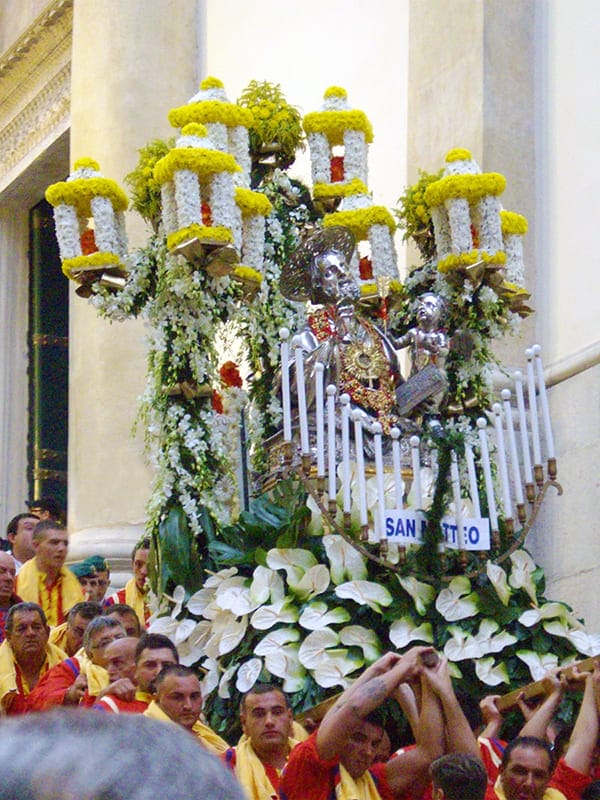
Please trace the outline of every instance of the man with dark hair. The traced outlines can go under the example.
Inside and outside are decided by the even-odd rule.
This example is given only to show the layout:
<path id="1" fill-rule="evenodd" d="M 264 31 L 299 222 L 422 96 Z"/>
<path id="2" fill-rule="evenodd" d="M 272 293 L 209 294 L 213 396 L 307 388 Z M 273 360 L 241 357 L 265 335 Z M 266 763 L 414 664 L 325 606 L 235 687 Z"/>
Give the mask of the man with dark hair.
<path id="1" fill-rule="evenodd" d="M 118 621 L 101 616 L 97 616 L 89 622 L 84 632 L 83 643 L 84 652 L 64 660 L 47 673 L 31 695 L 29 705 L 32 711 L 45 711 L 55 706 L 66 705 L 74 705 L 91 706 L 103 690 L 108 690 L 109 680 L 103 662 L 104 650 L 114 639 L 125 638 L 126 632 Z"/>
<path id="2" fill-rule="evenodd" d="M 115 619 L 121 623 L 125 629 L 129 637 L 139 638 L 142 633 L 142 626 L 134 609 L 130 606 L 124 603 L 119 603 L 112 605 L 104 605 L 102 615 Z"/>
<path id="3" fill-rule="evenodd" d="M 156 678 L 156 699 L 152 701 L 144 713 L 148 717 L 180 725 L 196 736 L 199 742 L 207 749 L 217 755 L 226 751 L 228 747 L 226 742 L 200 720 L 202 705 L 202 694 L 199 679 L 191 668 L 177 664 L 171 664 L 164 667 Z"/>
<path id="4" fill-rule="evenodd" d="M 280 796 L 286 800 L 324 800 L 335 795 L 339 789 L 343 797 L 368 797 L 390 800 L 409 791 L 419 791 L 427 779 L 430 762 L 442 754 L 445 741 L 453 722 L 444 712 L 441 694 L 447 691 L 448 677 L 440 675 L 446 665 L 436 657 L 432 648 L 414 647 L 401 656 L 392 652 L 386 654 L 368 668 L 341 696 L 332 708 L 328 710 L 316 732 L 292 750 L 281 779 Z M 385 763 L 374 763 L 383 734 L 381 720 L 370 715 L 389 697 L 393 697 L 398 686 L 417 679 L 421 681 L 421 706 L 416 747 L 406 751 Z M 476 744 L 465 722 L 471 745 L 476 750 Z"/>
<path id="5" fill-rule="evenodd" d="M 429 772 L 433 783 L 433 800 L 475 800 L 484 800 L 487 786 L 487 775 L 482 762 L 470 754 L 458 753 L 451 753 L 440 757 L 431 764 Z"/>
<path id="6" fill-rule="evenodd" d="M 85 631 L 90 621 L 96 617 L 101 615 L 102 611 L 101 607 L 98 603 L 86 601 L 83 601 L 74 605 L 69 611 L 66 622 L 52 629 L 50 633 L 50 642 L 54 644 L 64 651 L 69 656 L 73 656 L 79 651 L 82 646 Z"/>
<path id="7" fill-rule="evenodd" d="M 179 726 L 169 726 L 134 715 L 119 716 L 59 711 L 5 722 L 0 740 L 0 800 L 56 800 L 70 798 L 90 800 L 152 800 L 159 797 L 174 800 L 244 800 L 242 791 L 232 775 L 213 757 L 202 749 Z"/>
<path id="8" fill-rule="evenodd" d="M 35 553 L 34 557 L 24 564 L 17 577 L 16 591 L 24 600 L 38 603 L 43 609 L 50 626 L 54 627 L 64 622 L 68 612 L 75 604 L 85 599 L 78 580 L 64 565 L 68 549 L 68 532 L 60 524 L 51 520 L 39 521 L 33 532 L 32 542 Z"/>
<path id="9" fill-rule="evenodd" d="M 39 680 L 52 668 L 63 660 L 65 656 L 64 652 L 48 642 L 49 631 L 43 610 L 35 603 L 22 602 L 12 606 L 9 610 L 6 619 L 5 640 L 0 647 L 0 706 L 6 714 L 21 714 L 29 710 L 31 693 L 38 684 Z"/>
<path id="10" fill-rule="evenodd" d="M 146 627 L 150 614 L 146 601 L 147 593 L 146 581 L 147 577 L 147 565 L 150 549 L 150 540 L 147 537 L 134 546 L 131 557 L 133 575 L 126 584 L 124 588 L 107 598 L 103 603 L 107 606 L 124 603 L 134 608 L 143 628 Z"/>
<path id="11" fill-rule="evenodd" d="M 144 712 L 152 700 L 152 696 L 156 688 L 155 679 L 165 666 L 179 663 L 179 657 L 175 646 L 168 637 L 161 634 L 145 634 L 139 639 L 128 638 L 111 643 L 105 651 L 105 663 L 112 687 L 111 692 L 104 695 L 94 704 L 94 709 L 115 713 L 125 712 L 138 713 Z M 136 642 L 131 652 L 131 644 L 123 644 Z"/>
<path id="12" fill-rule="evenodd" d="M 64 525 L 64 518 L 63 511 L 59 503 L 53 497 L 42 497 L 32 501 L 27 504 L 31 514 L 41 520 L 50 520 L 58 523 Z"/>
<path id="13" fill-rule="evenodd" d="M 20 602 L 21 598 L 15 593 L 16 569 L 13 556 L 6 552 L 0 550 L 0 644 L 4 639 L 6 617 L 10 608 Z"/>
<path id="14" fill-rule="evenodd" d="M 11 553 L 15 561 L 16 570 L 17 574 L 24 563 L 32 558 L 35 554 L 32 542 L 33 531 L 40 519 L 30 513 L 22 513 L 15 516 L 9 521 L 6 531 L 6 536 L 11 548 Z"/>
<path id="15" fill-rule="evenodd" d="M 244 734 L 236 747 L 228 749 L 224 755 L 224 759 L 236 775 L 251 800 L 260 800 L 267 796 L 276 796 L 279 788 L 280 774 L 287 761 L 290 751 L 297 742 L 292 737 L 293 716 L 287 696 L 280 688 L 274 685 L 258 683 L 243 695 L 240 707 L 240 720 Z"/>

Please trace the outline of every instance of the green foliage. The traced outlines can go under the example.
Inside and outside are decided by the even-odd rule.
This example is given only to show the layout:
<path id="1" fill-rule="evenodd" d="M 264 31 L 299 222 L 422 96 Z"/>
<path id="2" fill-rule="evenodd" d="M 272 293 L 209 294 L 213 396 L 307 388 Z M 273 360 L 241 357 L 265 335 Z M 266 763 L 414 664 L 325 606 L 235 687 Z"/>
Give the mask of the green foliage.
<path id="1" fill-rule="evenodd" d="M 419 169 L 419 177 L 417 182 L 411 186 L 406 188 L 404 194 L 398 199 L 399 207 L 393 211 L 397 219 L 399 228 L 404 231 L 403 242 L 412 239 L 418 248 L 421 255 L 425 261 L 431 261 L 435 256 L 435 243 L 433 225 L 429 208 L 425 202 L 424 197 L 425 191 L 429 184 L 440 179 L 443 174 L 443 169 L 436 173 L 429 173 Z"/>
<path id="2" fill-rule="evenodd" d="M 171 138 L 166 141 L 158 139 L 153 140 L 138 150 L 140 156 L 136 168 L 124 178 L 131 191 L 132 204 L 136 211 L 146 220 L 150 222 L 155 232 L 158 231 L 161 215 L 161 192 L 160 187 L 153 174 L 155 164 L 168 153 L 175 146 L 175 139 Z"/>

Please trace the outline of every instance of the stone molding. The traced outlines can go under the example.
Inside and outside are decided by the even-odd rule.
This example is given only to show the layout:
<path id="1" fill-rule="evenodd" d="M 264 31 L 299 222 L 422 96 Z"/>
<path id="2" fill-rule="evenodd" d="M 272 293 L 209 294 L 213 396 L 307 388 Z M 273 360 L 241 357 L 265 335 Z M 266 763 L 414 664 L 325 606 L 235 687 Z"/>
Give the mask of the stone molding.
<path id="1" fill-rule="evenodd" d="M 70 114 L 71 58 L 73 12 L 73 0 L 54 0 L 15 43 L 0 58 L 0 148 L 0 191 L 4 188 L 37 157 L 39 146 L 57 139 L 68 127 Z"/>

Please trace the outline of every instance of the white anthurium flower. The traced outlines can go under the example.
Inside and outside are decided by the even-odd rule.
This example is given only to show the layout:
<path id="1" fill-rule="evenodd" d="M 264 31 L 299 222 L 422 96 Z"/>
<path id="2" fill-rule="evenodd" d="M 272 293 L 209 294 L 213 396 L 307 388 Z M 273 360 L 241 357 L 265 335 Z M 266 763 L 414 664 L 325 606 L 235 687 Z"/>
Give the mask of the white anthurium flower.
<path id="1" fill-rule="evenodd" d="M 404 649 L 411 641 L 420 641 L 429 643 L 433 643 L 433 632 L 431 624 L 427 623 L 417 626 L 410 616 L 406 615 L 392 623 L 389 630 L 389 636 L 390 640 L 398 650 Z"/>
<path id="2" fill-rule="evenodd" d="M 506 573 L 503 568 L 487 560 L 486 569 L 487 576 L 494 588 L 498 597 L 504 606 L 507 606 L 512 594 L 511 590 L 508 584 L 508 578 Z"/>
<path id="3" fill-rule="evenodd" d="M 342 599 L 349 599 L 353 600 L 360 605 L 367 605 L 376 612 L 381 613 L 381 606 L 388 607 L 393 601 L 392 595 L 386 588 L 379 584 L 370 581 L 362 580 L 354 580 L 338 585 L 335 590 L 335 594 Z"/>
<path id="4" fill-rule="evenodd" d="M 451 661 L 455 662 L 467 659 L 475 659 L 480 658 L 483 654 L 480 644 L 476 641 L 474 637 L 458 626 L 448 626 L 452 636 L 446 643 L 444 647 L 444 655 Z"/>
<path id="5" fill-rule="evenodd" d="M 385 473 L 384 478 L 384 499 L 386 508 L 395 506 L 395 481 L 393 473 Z M 377 479 L 375 476 L 367 479 L 365 483 L 367 502 L 367 508 L 372 511 L 376 506 L 378 502 L 378 490 Z"/>
<path id="6" fill-rule="evenodd" d="M 471 584 L 469 579 L 463 576 L 457 576 L 450 583 L 447 589 L 441 590 L 436 600 L 435 607 L 447 621 L 458 621 L 475 615 L 478 611 L 478 595 L 474 592 L 471 593 Z"/>
<path id="7" fill-rule="evenodd" d="M 223 610 L 228 610 L 239 616 L 250 613 L 262 603 L 252 600 L 249 586 L 245 585 L 248 581 L 244 578 L 235 577 L 222 582 L 217 590 L 215 601 Z"/>
<path id="8" fill-rule="evenodd" d="M 556 618 L 566 622 L 568 617 L 568 610 L 563 604 L 556 602 L 549 602 L 544 604 L 540 607 L 536 607 L 529 609 L 522 613 L 518 620 L 524 627 L 531 627 L 541 621 Z"/>
<path id="9" fill-rule="evenodd" d="M 248 623 L 248 619 L 246 615 L 238 619 L 237 617 L 229 612 L 222 612 L 213 622 L 212 632 L 211 636 L 206 645 L 205 651 L 208 656 L 215 659 L 228 653 L 235 649 L 242 640 L 246 632 Z"/>
<path id="10" fill-rule="evenodd" d="M 308 535 L 315 536 L 319 536 L 323 534 L 324 529 L 321 509 L 311 495 L 308 495 L 306 505 L 311 513 L 311 518 L 307 525 L 306 532 L 307 530 Z"/>
<path id="11" fill-rule="evenodd" d="M 258 630 L 266 630 L 278 623 L 293 623 L 297 621 L 299 614 L 298 610 L 293 604 L 291 598 L 287 597 L 276 603 L 259 607 L 253 614 L 251 618 L 251 626 Z"/>
<path id="12" fill-rule="evenodd" d="M 309 669 L 315 669 L 324 657 L 327 649 L 336 647 L 339 643 L 339 634 L 329 628 L 324 628 L 312 632 L 306 636 L 299 649 L 299 659 L 303 666 Z"/>
<path id="13" fill-rule="evenodd" d="M 173 642 L 177 647 L 186 640 L 196 627 L 196 620 L 190 618 L 180 621 L 179 623 L 173 637 Z"/>
<path id="14" fill-rule="evenodd" d="M 183 603 L 185 599 L 185 588 L 179 584 L 174 590 L 172 598 L 170 598 L 174 604 L 173 608 L 171 612 L 171 616 L 173 619 L 178 616 L 182 609 Z"/>
<path id="15" fill-rule="evenodd" d="M 494 686 L 504 683 L 509 684 L 508 670 L 504 662 L 495 663 L 492 657 L 475 660 L 475 671 L 479 679 L 487 685 Z"/>
<path id="16" fill-rule="evenodd" d="M 427 510 L 430 508 L 434 493 L 435 483 L 433 470 L 429 467 L 421 467 L 420 473 L 421 479 L 422 509 Z M 413 481 L 407 499 L 407 505 L 413 509 L 417 509 L 417 504 L 415 498 L 415 484 Z"/>
<path id="17" fill-rule="evenodd" d="M 214 600 L 216 591 L 215 588 L 208 588 L 204 587 L 193 594 L 188 600 L 186 606 L 189 612 L 197 616 L 205 615 L 205 610 Z"/>
<path id="18" fill-rule="evenodd" d="M 324 535 L 322 540 L 330 565 L 331 578 L 334 584 L 338 585 L 347 579 L 352 580 L 365 580 L 368 573 L 364 557 L 352 545 L 345 541 L 343 537 L 338 534 Z"/>
<path id="19" fill-rule="evenodd" d="M 292 642 L 297 642 L 300 638 L 300 631 L 295 628 L 280 628 L 269 633 L 258 643 L 254 649 L 254 653 L 259 656 L 265 656 L 277 651 L 283 645 Z"/>
<path id="20" fill-rule="evenodd" d="M 318 564 L 310 567 L 298 582 L 292 581 L 292 575 L 288 576 L 288 584 L 291 591 L 299 600 L 304 601 L 308 600 L 326 591 L 330 582 L 330 576 L 329 571 L 325 565 Z"/>
<path id="21" fill-rule="evenodd" d="M 570 643 L 581 653 L 587 656 L 595 656 L 600 654 L 600 635 L 596 634 L 589 634 L 582 630 L 570 630 L 567 637 Z"/>
<path id="22" fill-rule="evenodd" d="M 361 648 L 366 662 L 371 663 L 377 660 L 381 655 L 381 644 L 379 639 L 375 632 L 359 625 L 350 625 L 341 629 L 339 633 L 341 643 L 347 646 L 356 646 Z"/>
<path id="23" fill-rule="evenodd" d="M 526 664 L 529 669 L 533 681 L 542 680 L 548 671 L 556 669 L 558 665 L 558 657 L 551 653 L 544 653 L 540 654 L 534 651 L 528 650 L 518 650 L 516 653 L 517 657 Z"/>
<path id="24" fill-rule="evenodd" d="M 317 565 L 317 559 L 311 552 L 305 549 L 295 548 L 276 548 L 269 550 L 267 556 L 267 564 L 272 570 L 285 569 L 287 581 L 299 582 L 305 572 L 313 566 Z"/>
<path id="25" fill-rule="evenodd" d="M 478 633 L 473 637 L 481 649 L 481 655 L 500 652 L 506 647 L 511 645 L 517 642 L 517 637 L 506 631 L 497 632 L 500 626 L 493 620 L 489 619 L 485 619 L 481 621 Z"/>
<path id="26" fill-rule="evenodd" d="M 283 581 L 281 577 L 276 571 L 260 565 L 255 568 L 253 575 L 253 579 L 250 588 L 250 596 L 253 602 L 256 602 L 256 607 L 268 601 L 277 602 L 283 599 L 285 595 L 285 589 Z"/>
<path id="27" fill-rule="evenodd" d="M 338 685 L 345 689 L 351 685 L 352 681 L 345 677 L 364 665 L 364 660 L 355 654 L 350 653 L 344 649 L 334 649 L 327 652 L 316 667 L 311 671 L 316 682 L 323 688 L 330 688 Z"/>
<path id="28" fill-rule="evenodd" d="M 203 589 L 216 589 L 222 581 L 237 575 L 238 571 L 237 567 L 231 567 L 220 570 L 216 573 L 211 573 L 209 579 L 208 577 L 204 584 Z"/>
<path id="29" fill-rule="evenodd" d="M 149 633 L 158 633 L 167 636 L 172 639 L 174 638 L 178 625 L 178 621 L 169 616 L 158 617 L 147 629 Z"/>
<path id="30" fill-rule="evenodd" d="M 212 659 L 206 658 L 202 663 L 202 668 L 207 671 L 201 681 L 201 686 L 203 697 L 207 696 L 218 686 L 220 678 L 220 673 L 218 663 Z"/>
<path id="31" fill-rule="evenodd" d="M 205 606 L 202 616 L 206 619 L 211 620 L 215 619 L 225 612 L 229 613 L 219 605 L 217 601 L 213 598 L 212 602 Z"/>
<path id="32" fill-rule="evenodd" d="M 203 655 L 205 646 L 209 639 L 212 631 L 212 625 L 210 621 L 206 620 L 200 620 L 190 634 L 186 641 L 178 646 L 179 657 L 180 663 L 186 666 L 191 666 L 197 662 Z"/>
<path id="33" fill-rule="evenodd" d="M 448 662 L 448 670 L 450 677 L 454 678 L 458 680 L 463 679 L 463 674 L 458 665 Z"/>
<path id="34" fill-rule="evenodd" d="M 242 664 L 239 668 L 236 680 L 236 689 L 242 693 L 249 691 L 257 681 L 262 669 L 262 659 L 258 658 L 252 658 Z"/>
<path id="35" fill-rule="evenodd" d="M 306 671 L 300 661 L 298 656 L 299 646 L 298 642 L 281 646 L 277 651 L 266 656 L 265 661 L 265 665 L 271 674 L 284 679 L 283 689 L 287 692 L 293 692 L 298 691 L 303 688 L 306 677 Z"/>
<path id="36" fill-rule="evenodd" d="M 435 589 L 429 584 L 422 582 L 411 576 L 404 577 L 396 575 L 403 589 L 413 598 L 417 612 L 422 616 L 426 613 L 428 606 L 430 606 L 435 597 Z"/>
<path id="37" fill-rule="evenodd" d="M 518 550 L 511 554 L 512 568 L 509 580 L 510 586 L 515 589 L 522 589 L 527 592 L 533 604 L 537 606 L 536 588 L 533 579 L 532 574 L 537 567 L 530 555 L 523 550 Z"/>
<path id="38" fill-rule="evenodd" d="M 229 699 L 231 696 L 229 686 L 230 682 L 238 667 L 236 663 L 235 665 L 231 666 L 225 670 L 219 682 L 218 696 L 223 699 Z"/>
<path id="39" fill-rule="evenodd" d="M 340 606 L 330 609 L 325 602 L 317 601 L 306 606 L 300 616 L 298 621 L 301 626 L 309 630 L 317 630 L 322 629 L 331 624 L 343 623 L 349 621 L 351 617 L 348 611 Z"/>

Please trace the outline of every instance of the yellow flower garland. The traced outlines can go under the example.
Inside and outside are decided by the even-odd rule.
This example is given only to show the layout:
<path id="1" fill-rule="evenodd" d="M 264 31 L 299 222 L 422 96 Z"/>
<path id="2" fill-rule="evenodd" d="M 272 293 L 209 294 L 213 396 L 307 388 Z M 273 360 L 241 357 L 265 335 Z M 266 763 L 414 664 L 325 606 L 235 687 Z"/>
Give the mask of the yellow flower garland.
<path id="1" fill-rule="evenodd" d="M 229 102 L 216 100 L 206 100 L 187 104 L 170 110 L 168 116 L 170 124 L 174 127 L 181 128 L 190 123 L 219 123 L 229 126 L 243 126 L 247 128 L 253 124 L 253 115 L 250 110 Z"/>
<path id="2" fill-rule="evenodd" d="M 430 207 L 435 207 L 443 204 L 446 200 L 456 198 L 463 198 L 472 203 L 487 195 L 499 195 L 505 190 L 506 180 L 504 176 L 498 173 L 452 175 L 444 177 L 428 186 L 425 192 L 425 200 Z"/>
<path id="3" fill-rule="evenodd" d="M 472 156 L 471 152 L 467 149 L 463 148 L 454 148 L 448 152 L 445 159 L 446 163 L 450 163 L 454 161 L 463 160 L 472 160 Z"/>
<path id="4" fill-rule="evenodd" d="M 212 242 L 227 244 L 233 242 L 233 237 L 229 229 L 223 226 L 205 226 L 195 223 L 185 228 L 178 230 L 167 237 L 167 246 L 169 250 L 173 250 L 179 245 L 189 239 L 197 238 L 200 240 L 208 240 Z"/>
<path id="5" fill-rule="evenodd" d="M 241 187 L 235 188 L 235 201 L 244 216 L 251 215 L 260 215 L 265 217 L 269 215 L 272 209 L 272 205 L 268 199 L 264 194 Z"/>
<path id="6" fill-rule="evenodd" d="M 379 296 L 379 290 L 377 284 L 372 282 L 362 284 L 360 288 L 361 296 L 366 298 L 374 296 Z M 404 292 L 402 283 L 398 280 L 392 279 L 389 286 L 389 295 L 401 294 Z"/>
<path id="7" fill-rule="evenodd" d="M 438 262 L 437 268 L 439 272 L 445 273 L 455 269 L 472 265 L 479 261 L 483 261 L 486 264 L 496 264 L 503 265 L 506 261 L 506 255 L 504 251 L 499 251 L 494 254 L 490 254 L 482 250 L 473 250 L 468 253 L 450 255 Z"/>
<path id="8" fill-rule="evenodd" d="M 215 173 L 226 171 L 231 172 L 237 172 L 241 171 L 233 156 L 219 151 L 202 148 L 174 148 L 154 166 L 154 178 L 161 184 L 171 180 L 175 172 L 181 170 L 190 170 L 202 177 L 207 177 Z"/>
<path id="9" fill-rule="evenodd" d="M 500 214 L 502 235 L 508 235 L 512 234 L 517 235 L 525 235 L 528 230 L 528 222 L 526 218 L 518 213 L 504 210 L 500 210 Z"/>
<path id="10" fill-rule="evenodd" d="M 360 179 L 356 178 L 348 182 L 326 183 L 316 183 L 313 187 L 313 197 L 316 199 L 324 199 L 336 197 L 345 197 L 360 194 L 368 194 L 368 190 L 365 184 Z"/>
<path id="11" fill-rule="evenodd" d="M 356 130 L 364 132 L 367 143 L 373 142 L 373 130 L 370 122 L 363 111 L 350 109 L 348 110 L 326 111 L 313 112 L 306 115 L 303 120 L 303 126 L 306 133 L 321 133 L 326 136 L 332 146 L 343 144 L 343 138 L 345 130 Z"/>
<path id="12" fill-rule="evenodd" d="M 323 220 L 324 227 L 340 225 L 349 228 L 358 241 L 367 239 L 369 228 L 374 225 L 386 225 L 389 229 L 391 234 L 396 230 L 396 225 L 391 214 L 388 209 L 382 206 L 372 206 L 367 208 L 336 212 L 326 215 Z"/>
<path id="13" fill-rule="evenodd" d="M 327 88 L 324 93 L 324 98 L 337 97 L 347 99 L 347 91 L 342 87 L 333 85 Z"/>
<path id="14" fill-rule="evenodd" d="M 115 211 L 123 211 L 127 209 L 129 201 L 127 196 L 114 180 L 100 177 L 94 178 L 81 178 L 68 182 L 64 181 L 53 184 L 47 188 L 45 195 L 48 202 L 53 206 L 64 204 L 76 207 L 77 215 L 88 218 L 92 216 L 90 203 L 92 199 L 99 196 L 108 198 L 111 202 Z"/>
<path id="15" fill-rule="evenodd" d="M 66 259 L 62 262 L 62 270 L 64 275 L 70 279 L 74 279 L 73 273 L 90 270 L 99 270 L 105 268 L 110 268 L 119 267 L 124 270 L 124 268 L 118 256 L 112 253 L 104 252 L 94 252 L 94 253 Z"/>

